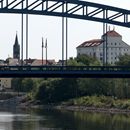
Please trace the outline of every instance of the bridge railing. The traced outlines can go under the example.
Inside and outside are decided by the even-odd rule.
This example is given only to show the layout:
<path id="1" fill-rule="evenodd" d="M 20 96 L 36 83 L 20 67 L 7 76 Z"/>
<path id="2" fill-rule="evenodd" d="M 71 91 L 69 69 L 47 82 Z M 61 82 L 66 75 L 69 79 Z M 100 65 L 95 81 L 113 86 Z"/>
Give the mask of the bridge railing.
<path id="1" fill-rule="evenodd" d="M 130 66 L 0 66 L 0 71 L 105 71 L 103 72 L 108 71 L 115 71 L 113 72 L 120 71 L 128 71 L 129 73 L 130 69 Z"/>

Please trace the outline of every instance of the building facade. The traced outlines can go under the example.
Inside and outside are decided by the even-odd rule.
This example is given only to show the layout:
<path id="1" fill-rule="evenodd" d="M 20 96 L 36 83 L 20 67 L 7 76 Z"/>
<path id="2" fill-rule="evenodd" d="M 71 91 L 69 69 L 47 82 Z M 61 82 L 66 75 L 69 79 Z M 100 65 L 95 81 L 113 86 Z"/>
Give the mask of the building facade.
<path id="1" fill-rule="evenodd" d="M 11 83 L 12 79 L 10 78 L 0 78 L 0 91 L 7 89 L 11 89 Z"/>
<path id="2" fill-rule="evenodd" d="M 102 35 L 101 39 L 95 39 L 87 41 L 83 43 L 76 48 L 77 50 L 77 55 L 85 54 L 90 56 L 95 57 L 102 63 L 104 62 L 109 64 L 113 64 L 113 65 L 119 60 L 119 56 L 122 55 L 126 54 L 130 54 L 130 46 L 122 40 L 122 36 L 114 30 L 110 30 L 112 31 L 109 31 L 103 35 Z"/>
<path id="3" fill-rule="evenodd" d="M 16 59 L 20 60 L 20 46 L 18 42 L 18 37 L 16 33 L 16 35 L 15 42 L 13 46 L 13 58 Z"/>

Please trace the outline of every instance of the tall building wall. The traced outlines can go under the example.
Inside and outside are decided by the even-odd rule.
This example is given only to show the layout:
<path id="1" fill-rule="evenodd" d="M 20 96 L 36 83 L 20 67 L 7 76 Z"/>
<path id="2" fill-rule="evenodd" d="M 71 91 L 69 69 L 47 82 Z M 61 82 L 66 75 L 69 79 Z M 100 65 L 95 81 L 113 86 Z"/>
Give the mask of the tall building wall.
<path id="1" fill-rule="evenodd" d="M 119 34 L 114 30 L 110 31 L 108 31 L 107 34 L 102 36 L 101 39 L 91 40 L 87 41 L 83 43 L 77 47 L 77 55 L 85 54 L 90 56 L 94 56 L 98 58 L 99 59 L 102 64 L 103 62 L 103 57 L 105 61 L 110 64 L 115 64 L 119 59 L 117 58 L 121 55 L 128 54 L 130 54 L 130 46 L 122 40 L 122 36 Z M 106 42 L 105 43 L 104 40 L 106 41 L 106 40 L 107 38 L 107 44 L 107 48 L 103 49 L 103 45 L 104 46 L 103 44 L 106 44 Z M 104 49 L 105 53 L 103 53 L 103 51 Z M 107 37 L 106 36 L 108 37 L 106 38 Z"/>

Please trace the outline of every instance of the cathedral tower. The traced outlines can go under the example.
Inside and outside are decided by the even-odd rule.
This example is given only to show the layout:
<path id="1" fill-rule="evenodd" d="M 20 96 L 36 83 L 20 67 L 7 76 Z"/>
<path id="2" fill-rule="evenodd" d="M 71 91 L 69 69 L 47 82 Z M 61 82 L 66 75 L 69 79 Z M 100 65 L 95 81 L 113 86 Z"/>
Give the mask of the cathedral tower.
<path id="1" fill-rule="evenodd" d="M 13 46 L 13 58 L 16 59 L 20 60 L 20 46 L 18 42 L 18 37 L 16 33 L 16 35 L 15 42 Z"/>

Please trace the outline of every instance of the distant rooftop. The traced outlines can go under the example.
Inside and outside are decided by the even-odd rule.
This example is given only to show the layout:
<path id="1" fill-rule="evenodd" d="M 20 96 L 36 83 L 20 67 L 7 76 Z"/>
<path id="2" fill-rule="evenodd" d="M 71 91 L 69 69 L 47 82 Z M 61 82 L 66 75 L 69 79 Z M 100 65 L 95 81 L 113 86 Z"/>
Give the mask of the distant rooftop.
<path id="1" fill-rule="evenodd" d="M 112 31 L 109 31 L 103 35 L 104 37 L 107 33 L 107 36 L 112 37 L 123 37 L 121 35 L 114 30 L 110 30 Z"/>
<path id="2" fill-rule="evenodd" d="M 91 47 L 98 46 L 103 43 L 103 40 L 101 39 L 91 39 L 93 40 L 86 41 L 79 45 L 77 48 L 84 47 Z M 106 36 L 106 33 L 108 37 L 123 37 L 113 29 L 114 30 L 111 30 L 104 34 L 103 36 Z"/>
<path id="3" fill-rule="evenodd" d="M 92 40 L 86 41 L 77 47 L 77 48 L 82 47 L 90 47 L 97 46 L 103 43 L 103 40 L 101 39 L 94 39 Z"/>
<path id="4" fill-rule="evenodd" d="M 31 65 L 33 66 L 37 66 L 42 65 L 42 60 L 40 59 L 35 59 L 32 63 Z M 51 60 L 47 60 L 47 64 L 45 59 L 44 61 L 43 59 L 43 65 L 47 65 L 45 64 L 51 65 L 55 64 L 55 60 L 53 59 Z"/>

